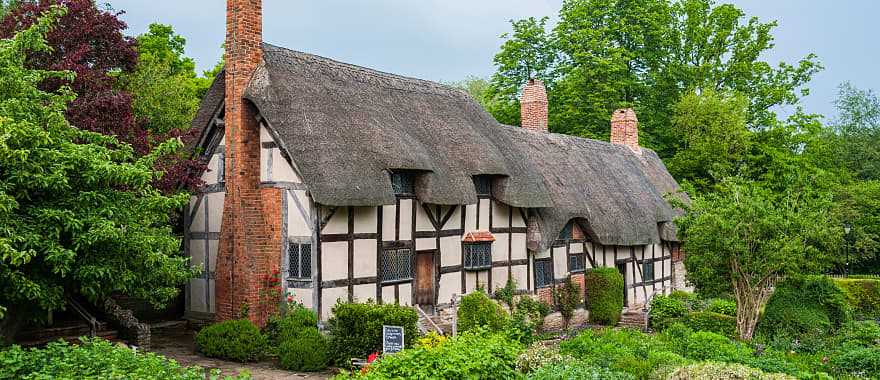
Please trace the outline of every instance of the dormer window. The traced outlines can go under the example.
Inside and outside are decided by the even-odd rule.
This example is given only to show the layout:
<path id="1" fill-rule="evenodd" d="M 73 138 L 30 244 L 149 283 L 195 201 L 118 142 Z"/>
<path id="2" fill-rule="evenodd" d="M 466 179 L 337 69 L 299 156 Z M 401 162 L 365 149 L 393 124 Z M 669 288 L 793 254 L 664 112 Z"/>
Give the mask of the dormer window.
<path id="1" fill-rule="evenodd" d="M 490 176 L 484 175 L 478 175 L 473 177 L 473 181 L 475 186 L 476 194 L 481 197 L 490 197 L 492 189 L 492 181 Z"/>
<path id="2" fill-rule="evenodd" d="M 563 229 L 560 233 L 558 239 L 561 240 L 571 240 L 572 238 L 573 223 L 569 222 Z"/>
<path id="3" fill-rule="evenodd" d="M 391 175 L 392 188 L 396 196 L 411 196 L 415 195 L 415 177 L 413 173 L 401 172 L 392 172 Z"/>

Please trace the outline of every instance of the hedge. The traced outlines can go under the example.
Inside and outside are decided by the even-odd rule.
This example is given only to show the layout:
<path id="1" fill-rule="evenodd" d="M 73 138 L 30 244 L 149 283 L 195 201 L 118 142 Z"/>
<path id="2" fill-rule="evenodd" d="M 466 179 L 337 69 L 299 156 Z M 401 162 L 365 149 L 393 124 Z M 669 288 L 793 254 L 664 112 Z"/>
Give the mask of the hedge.
<path id="1" fill-rule="evenodd" d="M 683 318 L 688 314 L 688 308 L 683 300 L 660 294 L 654 297 L 650 303 L 649 316 L 650 327 L 657 331 L 662 331 Z"/>
<path id="2" fill-rule="evenodd" d="M 240 320 L 230 320 L 221 322 L 205 327 L 196 334 L 195 339 L 196 346 L 205 356 L 242 362 L 256 361 L 262 358 L 267 347 L 267 341 L 258 328 L 250 321 L 246 319 Z"/>
<path id="3" fill-rule="evenodd" d="M 624 304 L 624 280 L 621 274 L 614 268 L 595 268 L 586 271 L 585 276 L 586 300 L 586 308 L 589 312 L 589 319 L 591 323 L 602 324 L 611 326 L 615 325 L 619 322 Z"/>
<path id="4" fill-rule="evenodd" d="M 480 289 L 462 297 L 460 305 L 457 312 L 457 330 L 463 332 L 473 330 L 479 328 L 486 328 L 492 331 L 500 331 L 506 325 L 506 313 L 500 305 L 489 298 L 489 296 Z"/>
<path id="5" fill-rule="evenodd" d="M 850 312 L 844 294 L 837 285 L 829 278 L 825 276 L 799 276 L 787 278 L 780 283 L 768 302 L 763 317 L 758 326 L 759 334 L 771 338 L 781 336 L 802 340 L 823 336 L 850 320 Z"/>
<path id="6" fill-rule="evenodd" d="M 335 305 L 332 311 L 333 316 L 327 323 L 330 333 L 329 351 L 333 357 L 333 362 L 341 366 L 350 366 L 350 358 L 361 358 L 365 359 L 372 353 L 382 351 L 382 325 L 402 326 L 404 329 L 405 347 L 410 347 L 412 343 L 418 336 L 417 324 L 418 316 L 413 309 L 395 304 L 384 304 L 380 305 L 373 302 L 363 303 L 340 303 Z"/>
<path id="7" fill-rule="evenodd" d="M 313 372 L 326 369 L 329 362 L 328 343 L 326 338 L 318 331 L 316 327 L 309 327 L 296 335 L 283 341 L 278 349 L 278 354 L 282 367 L 288 370 Z"/>
<path id="8" fill-rule="evenodd" d="M 685 324 L 695 331 L 704 331 L 711 332 L 731 338 L 736 337 L 736 317 L 708 311 L 692 312 L 685 319 Z"/>
<path id="9" fill-rule="evenodd" d="M 835 284 L 842 290 L 846 298 L 848 304 L 852 307 L 854 314 L 860 318 L 869 319 L 873 319 L 880 318 L 880 279 L 858 279 L 849 278 L 845 279 L 834 279 Z"/>

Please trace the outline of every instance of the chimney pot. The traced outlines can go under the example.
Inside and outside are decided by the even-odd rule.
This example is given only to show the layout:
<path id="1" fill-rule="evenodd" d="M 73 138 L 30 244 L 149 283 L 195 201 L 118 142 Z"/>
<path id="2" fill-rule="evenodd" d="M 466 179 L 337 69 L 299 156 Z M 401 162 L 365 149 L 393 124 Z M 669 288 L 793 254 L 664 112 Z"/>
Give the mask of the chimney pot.
<path id="1" fill-rule="evenodd" d="M 521 123 L 523 128 L 538 132 L 548 133 L 548 103 L 546 90 L 543 81 L 530 78 L 523 90 L 521 98 Z"/>
<path id="2" fill-rule="evenodd" d="M 627 146 L 633 151 L 637 153 L 641 153 L 641 149 L 639 145 L 638 128 L 638 120 L 636 114 L 633 109 L 629 108 L 619 109 L 613 112 L 611 120 L 611 143 L 614 144 Z"/>

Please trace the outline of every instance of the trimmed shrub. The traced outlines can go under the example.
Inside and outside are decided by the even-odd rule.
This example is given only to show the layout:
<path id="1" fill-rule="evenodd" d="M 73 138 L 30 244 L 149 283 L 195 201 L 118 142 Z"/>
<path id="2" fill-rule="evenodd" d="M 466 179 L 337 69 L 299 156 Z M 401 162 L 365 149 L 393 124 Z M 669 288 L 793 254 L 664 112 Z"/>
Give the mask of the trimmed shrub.
<path id="1" fill-rule="evenodd" d="M 202 380 L 207 378 L 205 369 L 197 367 L 183 368 L 175 361 L 152 353 L 125 348 L 99 338 L 89 339 L 83 337 L 79 345 L 71 345 L 63 341 L 51 342 L 44 348 L 23 349 L 17 345 L 0 351 L 0 379 L 133 379 L 156 380 Z M 218 369 L 209 373 L 212 378 L 220 378 Z M 235 379 L 249 379 L 250 375 L 242 374 Z"/>
<path id="2" fill-rule="evenodd" d="M 694 364 L 683 367 L 676 370 L 666 378 L 670 380 L 691 380 L 714 379 L 738 379 L 761 380 L 793 380 L 796 378 L 782 374 L 769 374 L 757 369 L 750 368 L 740 364 L 733 364 L 708 362 Z"/>
<path id="3" fill-rule="evenodd" d="M 737 306 L 735 301 L 728 300 L 724 299 L 713 299 L 710 300 L 706 310 L 712 312 L 732 317 L 736 317 Z"/>
<path id="4" fill-rule="evenodd" d="M 536 380 L 580 379 L 587 380 L 635 380 L 636 377 L 628 373 L 616 371 L 612 371 L 604 368 L 597 367 L 571 360 L 567 360 L 562 362 L 542 367 L 538 369 L 529 375 L 527 379 Z"/>
<path id="5" fill-rule="evenodd" d="M 580 287 L 574 283 L 569 276 L 561 286 L 552 288 L 553 296 L 556 308 L 560 313 L 563 319 L 563 328 L 567 329 L 577 307 L 583 300 Z"/>
<path id="6" fill-rule="evenodd" d="M 688 314 L 688 309 L 686 305 L 682 300 L 661 294 L 654 297 L 650 303 L 649 316 L 649 323 L 651 328 L 657 331 L 662 331 L 674 323 L 679 321 Z"/>
<path id="7" fill-rule="evenodd" d="M 851 307 L 855 315 L 861 319 L 871 319 L 880 318 L 880 279 L 856 279 L 849 278 L 845 279 L 834 279 L 834 283 L 843 291 L 847 302 Z"/>
<path id="8" fill-rule="evenodd" d="M 523 375 L 516 370 L 517 358 L 523 347 L 517 342 L 511 340 L 502 334 L 488 334 L 484 331 L 471 331 L 450 339 L 444 344 L 433 348 L 417 347 L 404 350 L 396 354 L 382 357 L 367 368 L 366 372 L 354 376 L 360 379 L 520 379 Z"/>
<path id="9" fill-rule="evenodd" d="M 841 326 L 850 319 L 849 309 L 843 292 L 827 276 L 799 276 L 788 278 L 780 283 L 766 306 L 764 314 L 758 326 L 758 334 L 767 337 L 772 341 L 784 337 L 799 341 L 810 340 L 815 340 L 828 335 L 831 331 Z"/>
<path id="10" fill-rule="evenodd" d="M 697 331 L 688 338 L 687 351 L 687 357 L 699 361 L 709 360 L 728 361 L 734 361 L 739 357 L 740 353 L 738 348 L 728 337 L 708 331 Z"/>
<path id="11" fill-rule="evenodd" d="M 372 353 L 382 351 L 382 325 L 403 326 L 405 347 L 410 347 L 412 343 L 418 336 L 417 324 L 418 316 L 413 309 L 395 304 L 387 304 L 379 305 L 373 302 L 363 303 L 344 303 L 340 302 L 335 305 L 332 311 L 334 316 L 327 323 L 330 333 L 330 350 L 333 361 L 337 365 L 349 367 L 351 358 L 365 358 Z"/>
<path id="12" fill-rule="evenodd" d="M 244 319 L 240 320 L 230 320 L 217 323 L 204 328 L 195 335 L 195 342 L 200 352 L 209 357 L 218 358 L 241 362 L 256 361 L 262 357 L 267 346 L 267 341 L 260 331 L 250 320 Z"/>
<path id="13" fill-rule="evenodd" d="M 595 268 L 586 271 L 585 276 L 586 300 L 586 308 L 589 313 L 589 319 L 591 323 L 613 326 L 619 322 L 624 304 L 624 280 L 621 274 L 614 268 Z"/>
<path id="14" fill-rule="evenodd" d="M 500 331 L 505 327 L 506 319 L 506 314 L 501 306 L 488 297 L 482 290 L 478 290 L 462 297 L 457 314 L 457 327 L 459 332 L 464 332 L 476 329 L 482 327 L 492 331 Z"/>
<path id="15" fill-rule="evenodd" d="M 327 339 L 314 327 L 297 332 L 295 336 L 285 340 L 281 344 L 278 349 L 278 354 L 282 367 L 288 370 L 313 372 L 326 369 L 329 362 L 328 345 Z"/>
<path id="16" fill-rule="evenodd" d="M 282 317 L 270 318 L 264 330 L 266 336 L 270 343 L 276 346 L 287 340 L 295 338 L 304 331 L 317 328 L 317 316 L 315 312 L 300 305 L 296 305 Z"/>
<path id="17" fill-rule="evenodd" d="M 731 338 L 736 337 L 736 318 L 734 317 L 709 311 L 693 312 L 688 315 L 685 321 L 686 324 L 695 331 L 707 331 L 726 336 Z"/>

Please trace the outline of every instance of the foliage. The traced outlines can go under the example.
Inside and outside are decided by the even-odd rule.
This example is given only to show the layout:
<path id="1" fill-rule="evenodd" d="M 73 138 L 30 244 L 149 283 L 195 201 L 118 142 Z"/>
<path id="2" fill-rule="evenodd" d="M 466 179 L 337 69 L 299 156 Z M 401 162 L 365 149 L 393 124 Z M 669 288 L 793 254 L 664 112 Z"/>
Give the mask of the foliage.
<path id="1" fill-rule="evenodd" d="M 815 338 L 824 336 L 846 323 L 850 318 L 849 309 L 842 291 L 827 276 L 792 276 L 779 283 L 775 292 L 767 304 L 764 314 L 759 326 L 760 334 L 770 337 L 785 336 L 801 340 L 811 337 Z"/>
<path id="2" fill-rule="evenodd" d="M 846 351 L 831 358 L 831 362 L 837 372 L 860 377 L 875 378 L 880 375 L 880 347 L 873 347 L 867 348 L 861 347 Z"/>
<path id="3" fill-rule="evenodd" d="M 677 219 L 680 236 L 684 241 L 683 251 L 689 252 L 684 260 L 687 271 L 687 280 L 695 285 L 702 294 L 715 295 L 733 292 L 737 305 L 737 333 L 741 339 L 751 340 L 761 310 L 766 303 L 779 276 L 818 272 L 831 266 L 832 258 L 828 246 L 840 241 L 842 230 L 828 211 L 833 208 L 828 194 L 811 188 L 808 180 L 801 185 L 777 193 L 753 182 L 730 180 L 719 186 L 719 191 L 695 197 L 688 213 Z"/>
<path id="4" fill-rule="evenodd" d="M 687 357 L 700 361 L 709 360 L 732 361 L 739 357 L 739 347 L 731 342 L 728 337 L 709 331 L 697 331 L 688 338 L 687 353 Z"/>
<path id="5" fill-rule="evenodd" d="M 543 319 L 551 313 L 550 305 L 543 301 L 535 299 L 531 297 L 525 296 L 517 300 L 516 309 L 524 312 L 532 316 L 532 318 L 536 319 L 540 318 L 543 323 Z"/>
<path id="6" fill-rule="evenodd" d="M 266 338 L 262 335 L 257 327 L 248 319 L 222 321 L 205 327 L 196 334 L 195 339 L 196 346 L 205 356 L 241 362 L 246 362 L 259 360 L 263 356 L 267 346 Z"/>
<path id="7" fill-rule="evenodd" d="M 536 334 L 539 328 L 539 325 L 543 323 L 543 317 L 539 320 L 533 318 L 523 310 L 515 310 L 506 321 L 504 329 L 510 339 L 518 341 L 524 344 L 529 344 L 537 338 Z"/>
<path id="8" fill-rule="evenodd" d="M 699 312 L 693 312 L 688 314 L 685 320 L 687 325 L 695 331 L 707 331 L 723 335 L 731 338 L 736 336 L 736 317 L 709 311 L 703 311 Z"/>
<path id="9" fill-rule="evenodd" d="M 536 342 L 523 351 L 518 357 L 516 367 L 518 371 L 528 374 L 537 370 L 543 367 L 561 363 L 564 359 L 557 348 L 549 347 L 542 342 Z"/>
<path id="10" fill-rule="evenodd" d="M 876 318 L 880 317 L 880 279 L 854 279 L 849 278 L 845 279 L 834 279 L 835 284 L 842 290 L 848 303 L 852 309 L 855 315 L 861 318 Z"/>
<path id="11" fill-rule="evenodd" d="M 404 341 L 405 347 L 410 347 L 418 334 L 417 326 L 418 316 L 413 309 L 395 304 L 384 304 L 380 305 L 373 302 L 363 303 L 344 303 L 340 302 L 335 305 L 332 311 L 333 317 L 327 322 L 330 333 L 330 350 L 333 363 L 342 366 L 349 366 L 351 358 L 366 358 L 369 354 L 382 351 L 382 325 L 402 326 L 404 330 Z"/>
<path id="12" fill-rule="evenodd" d="M 508 34 L 494 60 L 497 68 L 488 94 L 506 106 L 489 108 L 499 121 L 512 125 L 518 121 L 516 94 L 529 77 L 538 77 L 548 83 L 550 103 L 550 125 L 552 131 L 606 140 L 608 133 L 608 119 L 613 109 L 625 105 L 635 106 L 642 126 L 640 133 L 647 145 L 659 151 L 662 157 L 671 156 L 677 150 L 675 135 L 669 134 L 674 105 L 687 93 L 705 93 L 709 90 L 741 94 L 747 105 L 747 121 L 749 128 L 772 124 L 775 106 L 795 104 L 805 92 L 802 88 L 821 67 L 812 54 L 793 65 L 781 63 L 775 67 L 761 59 L 773 48 L 772 32 L 776 22 L 762 23 L 730 4 L 716 4 L 710 0 L 647 0 L 631 1 L 609 0 L 565 0 L 559 13 L 559 21 L 552 30 L 547 31 L 547 19 L 537 20 L 533 18 L 512 21 L 512 33 Z"/>
<path id="13" fill-rule="evenodd" d="M 328 341 L 315 327 L 310 327 L 301 331 L 294 336 L 286 338 L 282 342 L 278 348 L 278 354 L 282 367 L 287 370 L 312 372 L 326 369 L 329 362 Z"/>
<path id="14" fill-rule="evenodd" d="M 274 345 L 278 345 L 282 342 L 295 338 L 304 331 L 317 327 L 317 316 L 314 311 L 299 304 L 296 304 L 281 317 L 270 317 L 264 329 L 264 333 L 270 343 Z"/>
<path id="15" fill-rule="evenodd" d="M 80 379 L 89 378 L 112 379 L 134 378 L 148 380 L 188 380 L 219 379 L 219 370 L 208 371 L 198 367 L 184 368 L 174 361 L 152 353 L 135 351 L 98 338 L 92 339 L 84 339 L 77 346 L 61 341 L 50 343 L 44 348 L 21 349 L 18 345 L 0 352 L 0 379 Z M 242 374 L 234 379 L 249 379 L 250 375 Z M 233 379 L 228 376 L 223 379 Z"/>
<path id="16" fill-rule="evenodd" d="M 503 329 L 506 321 L 506 315 L 503 309 L 486 295 L 482 290 L 478 290 L 462 297 L 457 313 L 458 332 L 463 332 L 480 328 L 486 328 L 492 331 L 499 331 Z"/>
<path id="17" fill-rule="evenodd" d="M 534 380 L 580 379 L 587 380 L 635 380 L 634 375 L 619 371 L 613 371 L 603 368 L 590 366 L 576 361 L 565 361 L 542 367 L 530 374 L 528 378 Z"/>
<path id="18" fill-rule="evenodd" d="M 448 337 L 444 335 L 441 335 L 434 331 L 430 331 L 425 335 L 417 339 L 415 346 L 424 348 L 428 349 L 435 348 L 446 343 L 448 339 Z"/>
<path id="19" fill-rule="evenodd" d="M 738 379 L 761 380 L 782 380 L 795 379 L 794 377 L 783 374 L 769 374 L 757 369 L 752 368 L 739 364 L 735 364 L 711 362 L 692 364 L 675 370 L 667 379 L 672 380 L 699 380 L 722 379 Z"/>
<path id="20" fill-rule="evenodd" d="M 624 289 L 624 281 L 622 275 L 614 268 L 595 268 L 586 271 L 585 276 L 586 300 L 586 309 L 588 310 L 590 322 L 600 324 L 612 326 L 619 322 L 624 304 L 623 295 Z"/>
<path id="21" fill-rule="evenodd" d="M 583 300 L 581 289 L 569 276 L 562 285 L 557 287 L 553 287 L 553 297 L 556 308 L 560 313 L 563 319 L 563 328 L 567 329 L 577 307 Z"/>
<path id="22" fill-rule="evenodd" d="M 484 378 L 515 379 L 522 376 L 516 369 L 517 358 L 522 348 L 519 343 L 509 340 L 502 334 L 493 334 L 482 331 L 471 331 L 449 339 L 447 343 L 434 348 L 416 347 L 404 350 L 393 355 L 386 355 L 370 365 L 364 373 L 354 376 L 360 379 L 470 379 Z"/>
<path id="23" fill-rule="evenodd" d="M 708 311 L 733 317 L 737 316 L 736 315 L 736 305 L 735 301 L 728 300 L 724 299 L 717 298 L 709 301 L 708 305 L 706 309 Z"/>
<path id="24" fill-rule="evenodd" d="M 157 157 L 174 151 L 180 144 L 172 141 L 160 146 L 149 155 L 136 159 L 130 146 L 120 143 L 114 138 L 72 127 L 65 119 L 66 104 L 74 104 L 75 95 L 66 86 L 50 91 L 42 90 L 44 83 L 55 81 L 71 82 L 73 73 L 29 69 L 26 62 L 53 54 L 43 38 L 64 10 L 52 7 L 47 16 L 10 39 L 0 41 L 0 158 L 0 259 L 0 308 L 7 308 L 9 317 L 0 322 L 0 335 L 5 335 L 26 319 L 45 317 L 46 311 L 64 308 L 66 295 L 79 293 L 95 304 L 111 294 L 122 294 L 147 300 L 160 307 L 176 297 L 180 286 L 194 274 L 180 254 L 180 240 L 173 235 L 168 216 L 187 203 L 187 196 L 164 197 L 149 184 L 160 175 L 151 169 Z M 65 37 L 73 38 L 80 31 L 62 30 Z M 70 20 L 72 9 L 62 20 Z M 87 17 L 73 12 L 73 17 Z M 58 31 L 50 34 L 58 39 Z"/>
<path id="25" fill-rule="evenodd" d="M 686 304 L 682 300 L 661 294 L 658 294 L 651 300 L 649 312 L 649 318 L 650 327 L 657 331 L 662 331 L 687 315 L 688 311 Z"/>
<path id="26" fill-rule="evenodd" d="M 508 309 L 512 314 L 515 309 L 514 297 L 517 290 L 517 285 L 515 280 L 511 276 L 507 281 L 504 287 L 497 289 L 494 294 L 495 299 L 505 303 L 508 307 Z"/>
<path id="27" fill-rule="evenodd" d="M 880 99 L 873 91 L 859 89 L 849 82 L 845 82 L 839 86 L 838 98 L 835 102 L 839 115 L 832 125 L 840 142 L 835 147 L 835 154 L 840 164 L 844 166 L 858 178 L 865 180 L 880 180 Z"/>
<path id="28" fill-rule="evenodd" d="M 661 365 L 676 365 L 685 364 L 687 360 L 669 351 L 664 342 L 635 330 L 586 330 L 574 338 L 561 343 L 560 347 L 562 355 L 567 355 L 591 365 L 629 373 L 640 379 L 645 379 Z"/>
<path id="29" fill-rule="evenodd" d="M 704 303 L 697 294 L 681 290 L 674 290 L 668 296 L 673 299 L 679 300 L 684 303 L 687 307 L 689 311 L 696 311 L 703 310 L 705 306 Z"/>

